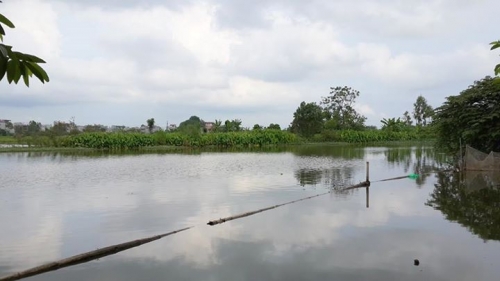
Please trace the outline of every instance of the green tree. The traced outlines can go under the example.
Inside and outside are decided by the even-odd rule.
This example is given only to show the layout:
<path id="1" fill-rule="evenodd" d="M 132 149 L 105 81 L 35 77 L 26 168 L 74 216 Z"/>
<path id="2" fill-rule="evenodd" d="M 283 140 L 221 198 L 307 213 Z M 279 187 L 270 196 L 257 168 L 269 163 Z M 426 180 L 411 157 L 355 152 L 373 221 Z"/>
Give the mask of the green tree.
<path id="1" fill-rule="evenodd" d="M 419 95 L 414 105 L 413 117 L 414 117 L 417 126 L 426 126 L 431 121 L 433 116 L 434 116 L 434 112 L 433 108 L 429 105 L 428 105 L 427 101 L 423 96 Z"/>
<path id="2" fill-rule="evenodd" d="M 221 120 L 217 120 L 217 118 L 214 123 L 213 132 L 220 132 L 221 130 L 222 125 L 222 121 Z"/>
<path id="3" fill-rule="evenodd" d="M 33 120 L 29 122 L 27 129 L 27 135 L 34 136 L 32 135 L 37 135 L 41 130 L 41 123 L 37 122 Z"/>
<path id="4" fill-rule="evenodd" d="M 25 85 L 29 87 L 29 78 L 35 75 L 42 83 L 49 82 L 49 78 L 46 71 L 38 64 L 45 63 L 45 61 L 33 55 L 22 53 L 14 50 L 12 46 L 3 44 L 4 35 L 6 35 L 4 26 L 11 28 L 15 28 L 14 24 L 7 18 L 0 13 L 0 82 L 6 75 L 9 85 L 13 82 L 17 84 L 22 76 Z"/>
<path id="5" fill-rule="evenodd" d="M 242 121 L 239 119 L 235 119 L 231 120 L 226 120 L 223 127 L 223 131 L 226 132 L 237 132 L 242 130 L 241 125 Z"/>
<path id="6" fill-rule="evenodd" d="M 409 112 L 407 111 L 405 111 L 403 115 L 403 122 L 408 126 L 412 126 L 413 122 Z"/>
<path id="7" fill-rule="evenodd" d="M 390 131 L 395 132 L 399 132 L 407 130 L 408 128 L 404 121 L 403 121 L 399 118 L 391 118 L 387 119 L 385 118 L 381 120 L 382 126 L 382 130 Z"/>
<path id="8" fill-rule="evenodd" d="M 262 128 L 259 124 L 255 124 L 253 127 L 253 130 L 261 130 Z"/>
<path id="9" fill-rule="evenodd" d="M 281 130 L 281 128 L 279 124 L 277 124 L 271 123 L 268 127 L 268 129 L 275 130 Z"/>
<path id="10" fill-rule="evenodd" d="M 461 139 L 463 144 L 467 144 L 477 149 L 488 152 L 492 150 L 495 151 L 500 151 L 500 83 L 495 83 L 492 77 L 487 76 L 481 80 L 475 82 L 457 96 L 449 96 L 441 107 L 437 108 L 433 123 L 435 131 L 437 135 L 437 145 L 451 153 L 457 153 L 459 150 L 459 144 Z"/>
<path id="11" fill-rule="evenodd" d="M 359 91 L 346 86 L 342 87 L 331 87 L 330 95 L 326 97 L 322 97 L 321 105 L 323 105 L 328 129 L 348 129 L 361 130 L 363 129 L 366 118 L 357 112 L 354 108 L 356 98 L 359 97 Z"/>
<path id="12" fill-rule="evenodd" d="M 95 124 L 93 125 L 87 125 L 83 128 L 83 132 L 104 132 L 106 131 L 106 127 L 102 125 Z"/>
<path id="13" fill-rule="evenodd" d="M 50 130 L 50 133 L 57 136 L 66 135 L 68 134 L 71 128 L 70 124 L 65 122 L 57 121 L 56 121 Z"/>
<path id="14" fill-rule="evenodd" d="M 177 131 L 188 135 L 194 137 L 198 137 L 201 135 L 204 122 L 204 121 L 197 116 L 191 116 L 189 119 L 184 121 L 180 123 L 178 128 Z M 216 124 L 216 129 L 217 131 L 220 125 L 220 120 L 218 123 L 216 119 L 215 126 Z"/>
<path id="15" fill-rule="evenodd" d="M 147 124 L 149 132 L 152 133 L 152 131 L 154 127 L 155 123 L 155 119 L 153 118 L 149 118 L 151 119 L 147 119 Z"/>
<path id="16" fill-rule="evenodd" d="M 323 110 L 320 106 L 313 102 L 311 103 L 307 103 L 303 101 L 294 113 L 294 117 L 291 128 L 293 132 L 308 138 L 313 136 L 315 134 L 321 132 L 324 123 L 323 116 L 324 118 Z"/>

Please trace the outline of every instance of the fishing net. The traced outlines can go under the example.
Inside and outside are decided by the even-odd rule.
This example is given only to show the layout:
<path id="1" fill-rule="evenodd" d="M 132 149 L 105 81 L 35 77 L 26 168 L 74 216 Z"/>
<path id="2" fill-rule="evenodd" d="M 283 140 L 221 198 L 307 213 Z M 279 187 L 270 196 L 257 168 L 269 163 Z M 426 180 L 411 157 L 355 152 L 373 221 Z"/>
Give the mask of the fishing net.
<path id="1" fill-rule="evenodd" d="M 500 173 L 493 171 L 466 171 L 462 174 L 463 178 L 463 182 L 465 185 L 467 193 L 472 192 L 486 188 L 500 188 Z"/>
<path id="2" fill-rule="evenodd" d="M 472 171 L 500 171 L 500 153 L 495 152 L 491 152 L 488 154 L 480 151 L 469 146 L 466 146 L 466 149 L 464 159 L 465 169 Z"/>

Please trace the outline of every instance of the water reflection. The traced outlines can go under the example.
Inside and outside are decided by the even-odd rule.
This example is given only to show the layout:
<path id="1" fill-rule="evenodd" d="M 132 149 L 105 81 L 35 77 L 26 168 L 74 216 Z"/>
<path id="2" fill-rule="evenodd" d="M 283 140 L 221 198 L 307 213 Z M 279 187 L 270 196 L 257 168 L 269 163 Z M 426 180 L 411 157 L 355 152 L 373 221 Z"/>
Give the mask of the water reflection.
<path id="1" fill-rule="evenodd" d="M 470 231 L 485 240 L 500 240 L 500 175 L 494 173 L 468 172 L 463 174 L 455 173 L 439 173 L 437 176 L 437 182 L 433 191 L 426 205 L 442 212 L 445 216 L 447 220 L 458 222 Z"/>
<path id="2" fill-rule="evenodd" d="M 398 165 L 403 167 L 405 173 L 410 173 L 417 174 L 420 176 L 414 180 L 418 187 L 422 187 L 426 182 L 426 181 L 431 174 L 436 171 L 441 170 L 446 166 L 446 159 L 444 155 L 438 152 L 430 146 L 417 146 L 415 147 L 402 147 L 390 148 L 384 151 L 384 154 L 388 163 Z"/>
<path id="3" fill-rule="evenodd" d="M 43 263 L 113 244 L 153 235 L 186 226 L 195 225 L 194 229 L 101 260 L 34 277 L 32 280 L 175 280 L 464 280 L 497 280 L 500 273 L 500 243 L 491 242 L 487 245 L 461 227 L 452 228 L 439 211 L 424 205 L 434 184 L 434 177 L 427 177 L 419 190 L 411 179 L 373 184 L 370 190 L 357 189 L 344 198 L 325 196 L 285 206 L 239 220 L 212 227 L 206 225 L 207 221 L 255 210 L 316 194 L 350 181 L 356 183 L 365 179 L 365 161 L 370 161 L 374 180 L 404 175 L 404 161 L 387 161 L 388 151 L 398 147 L 368 147 L 305 146 L 301 147 L 274 148 L 267 152 L 231 151 L 227 153 L 210 151 L 118 155 L 109 153 L 84 155 L 54 154 L 31 156 L 25 154 L 0 154 L 0 170 L 10 171 L 0 174 L 0 225 L 6 226 L 0 232 L 0 276 Z M 414 258 L 421 259 L 421 266 L 413 267 Z M 411 159 L 416 159 L 416 147 L 411 149 Z M 370 201 L 370 209 L 365 208 L 366 198 Z M 431 154 L 425 164 L 432 163 Z M 399 155 L 396 159 L 408 159 Z"/>

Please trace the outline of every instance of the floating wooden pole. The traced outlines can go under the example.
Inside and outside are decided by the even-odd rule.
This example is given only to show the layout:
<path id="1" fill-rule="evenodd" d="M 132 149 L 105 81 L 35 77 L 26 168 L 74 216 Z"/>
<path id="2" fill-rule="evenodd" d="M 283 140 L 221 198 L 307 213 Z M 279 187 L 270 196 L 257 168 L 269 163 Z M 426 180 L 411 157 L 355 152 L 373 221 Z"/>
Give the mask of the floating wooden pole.
<path id="1" fill-rule="evenodd" d="M 218 220 L 209 221 L 207 224 L 212 226 L 214 225 L 221 224 L 228 221 L 237 219 L 253 215 L 262 212 L 280 207 L 286 205 L 294 203 L 301 201 L 310 199 L 328 194 L 330 194 L 330 192 L 327 192 L 323 193 L 292 201 L 286 203 L 280 204 L 273 206 L 245 213 L 220 219 Z"/>
<path id="2" fill-rule="evenodd" d="M 284 203 L 261 209 L 254 211 L 244 213 L 237 215 L 210 221 L 206 224 L 213 226 L 214 225 L 221 224 L 228 221 L 237 219 L 249 216 L 266 211 L 273 209 L 290 204 L 306 200 L 332 193 L 331 192 L 330 190 L 329 192 L 327 192 L 315 195 Z M 367 187 L 371 184 L 368 182 L 361 182 L 361 183 L 348 187 L 342 190 L 346 190 L 353 189 L 363 187 Z"/>
<path id="3" fill-rule="evenodd" d="M 0 281 L 6 281 L 17 280 L 33 276 L 71 266 L 83 263 L 120 252 L 132 248 L 157 240 L 170 235 L 190 229 L 191 227 L 187 227 L 185 228 L 162 234 L 150 237 L 127 242 L 110 246 L 96 250 L 77 255 L 64 259 L 39 266 L 20 272 L 1 278 Z"/>

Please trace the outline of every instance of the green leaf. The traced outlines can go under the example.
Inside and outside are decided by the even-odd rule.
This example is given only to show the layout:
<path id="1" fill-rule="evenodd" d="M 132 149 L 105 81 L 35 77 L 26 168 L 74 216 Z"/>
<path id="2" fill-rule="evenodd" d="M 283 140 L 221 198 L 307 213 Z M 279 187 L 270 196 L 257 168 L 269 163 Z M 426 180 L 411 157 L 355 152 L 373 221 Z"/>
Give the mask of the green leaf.
<path id="1" fill-rule="evenodd" d="M 0 58 L 0 81 L 2 80 L 5 75 L 6 71 L 7 71 L 7 59 L 5 58 Z"/>
<path id="2" fill-rule="evenodd" d="M 17 75 L 16 73 L 19 71 L 19 61 L 12 59 L 8 61 L 7 66 L 7 77 L 9 84 L 12 83 Z"/>
<path id="3" fill-rule="evenodd" d="M 11 28 L 15 28 L 14 24 L 11 21 L 1 14 L 0 15 L 0 23 L 2 23 L 6 25 Z"/>
<path id="4" fill-rule="evenodd" d="M 492 45 L 491 49 L 489 50 L 493 50 L 497 48 L 500 48 L 500 39 L 499 41 L 495 41 L 490 43 L 490 45 Z"/>
<path id="5" fill-rule="evenodd" d="M 5 31 L 2 26 L 1 24 L 0 26 L 0 35 L 5 35 Z"/>
<path id="6" fill-rule="evenodd" d="M 6 45 L 0 44 L 0 54 L 3 58 L 7 58 L 8 56 L 8 51 L 6 47 L 4 46 Z"/>
<path id="7" fill-rule="evenodd" d="M 15 61 L 17 62 L 16 67 L 14 73 L 13 80 L 16 85 L 18 83 L 20 79 L 22 74 L 21 71 L 21 65 L 19 61 Z"/>
<path id="8" fill-rule="evenodd" d="M 26 62 L 26 65 L 37 78 L 43 83 L 48 82 L 50 81 L 48 76 L 44 69 L 37 64 L 33 62 Z"/>
<path id="9" fill-rule="evenodd" d="M 29 87 L 29 83 L 30 71 L 25 65 L 25 63 L 21 63 L 20 66 L 21 72 L 24 82 L 27 87 Z"/>
<path id="10" fill-rule="evenodd" d="M 37 57 L 29 54 L 25 54 L 20 52 L 12 52 L 14 56 L 21 60 L 37 63 L 45 63 L 45 61 L 40 58 Z"/>
<path id="11" fill-rule="evenodd" d="M 496 64 L 495 71 L 495 75 L 500 75 L 500 64 L 498 64 L 497 66 Z"/>

